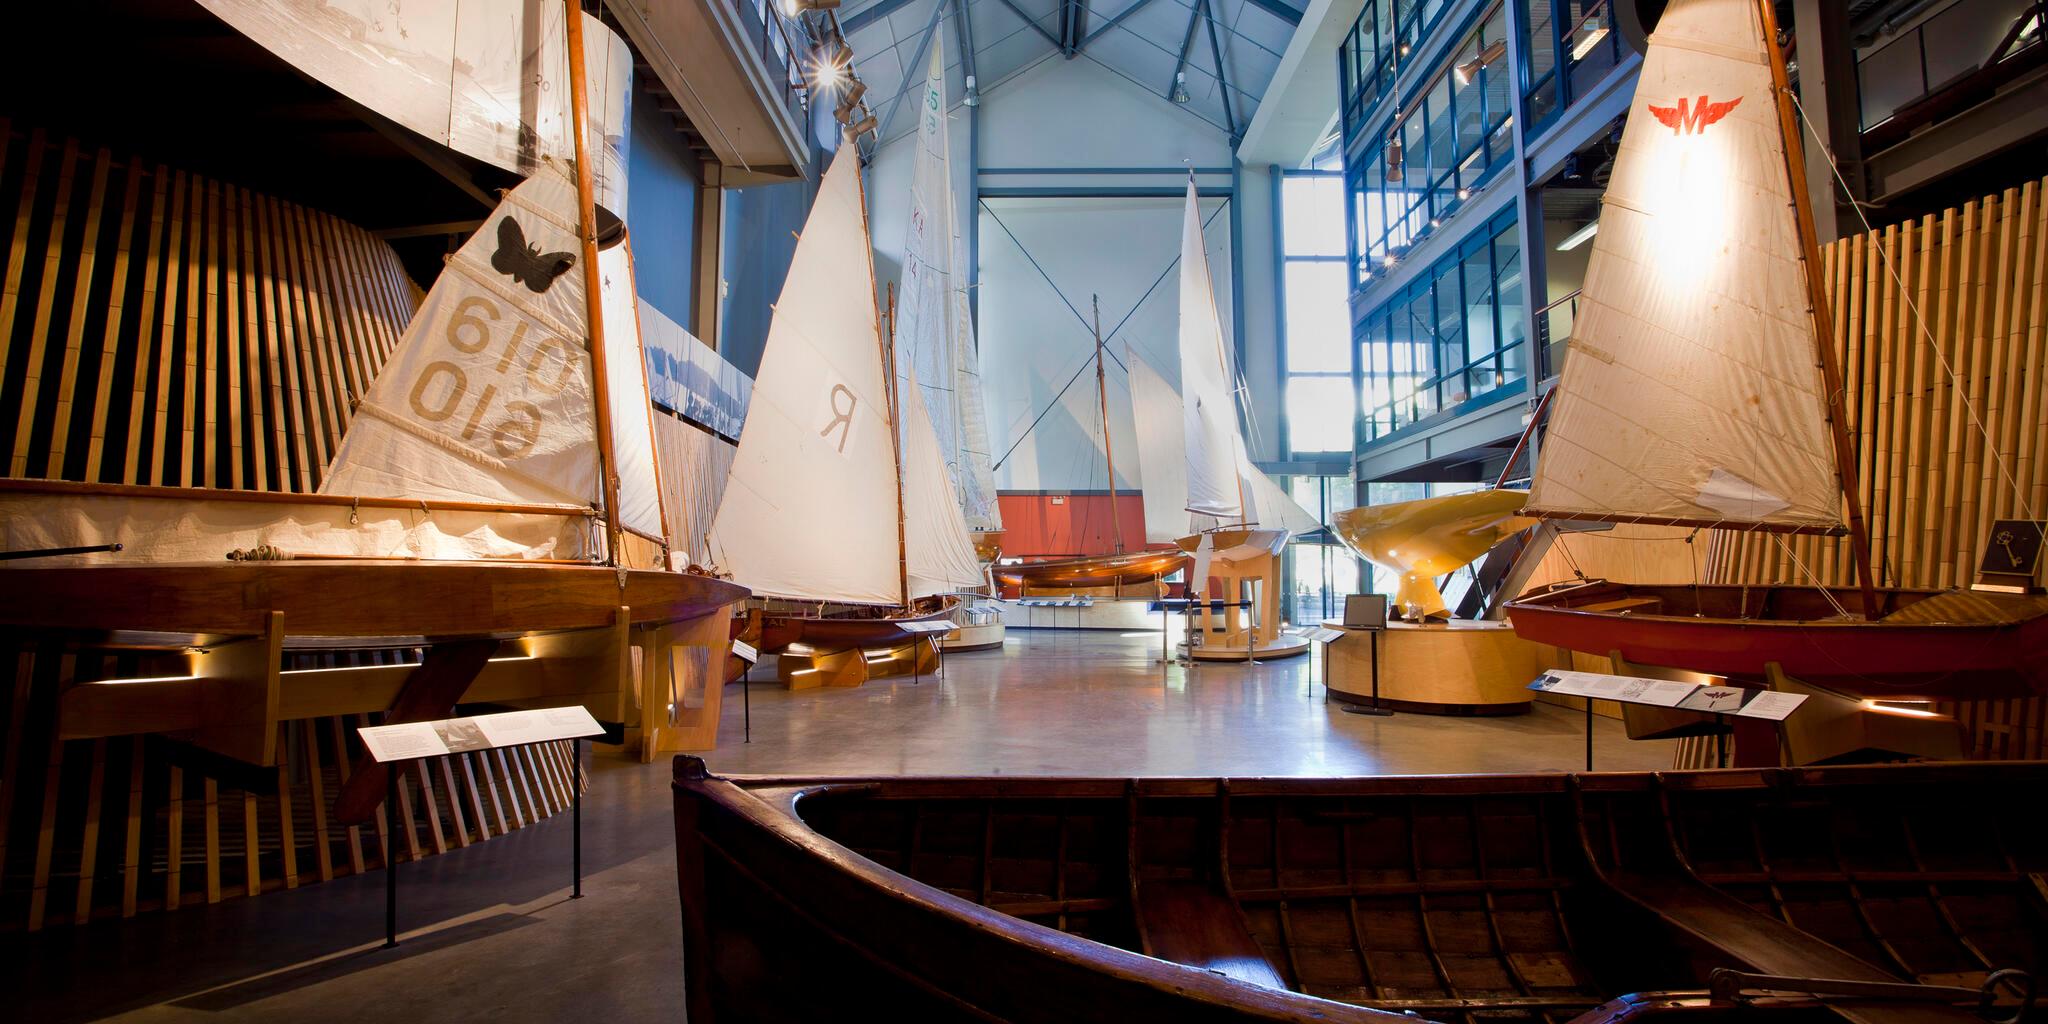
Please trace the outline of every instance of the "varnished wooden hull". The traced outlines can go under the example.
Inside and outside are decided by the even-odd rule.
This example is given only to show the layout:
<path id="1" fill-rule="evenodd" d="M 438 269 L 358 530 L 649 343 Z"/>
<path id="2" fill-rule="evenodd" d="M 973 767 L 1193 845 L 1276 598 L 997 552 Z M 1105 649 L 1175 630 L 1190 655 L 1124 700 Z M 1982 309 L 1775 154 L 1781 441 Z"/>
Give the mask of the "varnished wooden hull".
<path id="1" fill-rule="evenodd" d="M 677 758 L 675 789 L 688 1008 L 692 1022 L 817 1020 L 857 1005 L 900 1020 L 1395 1022 L 1394 1010 L 1441 1022 L 1595 1023 L 1674 1012 L 1697 1021 L 1772 1012 L 1774 1020 L 1806 1019 L 1796 1005 L 1775 1011 L 1710 1004 L 1701 990 L 1715 967 L 1848 980 L 1931 977 L 1969 986 L 1991 966 L 2038 970 L 2048 942 L 2048 914 L 2028 892 L 2048 860 L 2048 829 L 2024 810 L 2048 782 L 2044 765 L 1949 765 L 1679 773 L 1299 780 L 1241 779 L 714 779 L 688 757 Z M 1946 1006 L 1872 1003 L 1839 1012 L 1863 1024 L 1964 1024 L 1971 1018 Z"/>
<path id="2" fill-rule="evenodd" d="M 1881 591 L 1884 622 L 1829 620 L 1838 613 L 1817 588 L 1790 586 L 1650 586 L 1597 582 L 1526 596 L 1506 605 L 1516 633 L 1531 641 L 1598 655 L 1618 651 L 1630 662 L 1720 675 L 1743 681 L 1761 681 L 1768 663 L 1775 662 L 1792 678 L 1856 697 L 1940 700 L 1994 699 L 2048 693 L 2048 614 L 2030 609 L 2048 606 L 2022 598 L 1970 595 L 1963 599 L 2017 605 L 2002 621 L 1965 622 L 1913 621 L 1912 607 L 1943 592 L 1893 589 Z M 1843 609 L 1861 607 L 1854 588 L 1837 588 L 1831 596 Z"/>
<path id="3" fill-rule="evenodd" d="M 0 579 L 0 623 L 10 627 L 230 635 L 261 633 L 271 612 L 281 612 L 290 637 L 403 638 L 504 637 L 536 632 L 597 628 L 613 624 L 619 606 L 628 607 L 634 625 L 691 621 L 743 600 L 749 592 L 736 584 L 703 576 L 648 570 L 619 571 L 605 566 L 527 565 L 499 562 L 357 561 L 316 560 L 84 566 L 10 569 Z"/>
<path id="4" fill-rule="evenodd" d="M 1190 556 L 1178 551 L 1143 551 L 1116 555 L 1091 556 L 996 565 L 993 571 L 998 582 L 1008 585 L 1040 589 L 1101 587 L 1152 581 L 1171 574 L 1190 564 Z"/>
<path id="5" fill-rule="evenodd" d="M 762 651 L 778 652 L 796 643 L 802 643 L 822 652 L 902 646 L 928 634 L 913 632 L 904 628 L 904 624 L 936 621 L 949 618 L 958 605 L 958 597 L 922 599 L 909 615 L 868 616 L 851 614 L 801 615 L 767 613 L 763 618 Z"/>

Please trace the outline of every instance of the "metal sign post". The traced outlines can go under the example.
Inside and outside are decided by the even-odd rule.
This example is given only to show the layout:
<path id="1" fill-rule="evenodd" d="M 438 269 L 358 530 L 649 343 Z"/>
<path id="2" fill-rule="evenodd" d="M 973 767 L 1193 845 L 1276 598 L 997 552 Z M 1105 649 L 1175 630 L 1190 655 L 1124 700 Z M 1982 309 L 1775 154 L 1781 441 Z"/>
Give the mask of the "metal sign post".
<path id="1" fill-rule="evenodd" d="M 750 683 L 751 671 L 759 657 L 759 652 L 755 647 L 740 640 L 733 640 L 731 646 L 732 653 L 743 661 L 744 666 L 742 676 L 743 698 L 743 742 L 751 743 Z"/>
<path id="2" fill-rule="evenodd" d="M 384 764 L 555 741 L 571 739 L 574 757 L 572 772 L 572 899 L 581 897 L 581 842 L 582 738 L 602 734 L 603 729 L 583 706 L 572 706 L 405 723 L 361 727 L 357 731 L 373 761 Z M 398 946 L 396 858 L 395 851 L 399 822 L 389 821 L 383 846 L 386 880 L 386 949 Z M 387 771 L 386 814 L 396 815 L 399 771 Z"/>

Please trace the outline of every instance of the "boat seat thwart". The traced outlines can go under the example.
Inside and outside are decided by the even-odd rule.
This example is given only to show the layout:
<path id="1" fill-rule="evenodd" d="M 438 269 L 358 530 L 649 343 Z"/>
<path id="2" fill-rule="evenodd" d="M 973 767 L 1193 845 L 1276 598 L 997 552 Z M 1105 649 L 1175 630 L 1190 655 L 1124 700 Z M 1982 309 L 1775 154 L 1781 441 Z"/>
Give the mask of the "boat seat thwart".
<path id="1" fill-rule="evenodd" d="M 1249 930 L 1238 906 L 1208 883 L 1182 880 L 1166 880 L 1139 883 L 1136 903 L 1139 923 L 1150 955 L 1253 984 L 1283 990 L 1288 988 Z"/>

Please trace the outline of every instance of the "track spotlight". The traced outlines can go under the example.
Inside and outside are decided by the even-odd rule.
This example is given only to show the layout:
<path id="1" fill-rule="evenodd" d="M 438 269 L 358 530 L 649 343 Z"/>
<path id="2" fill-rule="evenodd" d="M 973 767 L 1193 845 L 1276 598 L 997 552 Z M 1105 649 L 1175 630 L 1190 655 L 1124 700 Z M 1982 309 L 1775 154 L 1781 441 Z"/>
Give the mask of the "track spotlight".
<path id="1" fill-rule="evenodd" d="M 1173 91 L 1170 98 L 1176 104 L 1186 104 L 1190 102 L 1190 96 L 1187 90 L 1185 72 L 1177 72 Z"/>

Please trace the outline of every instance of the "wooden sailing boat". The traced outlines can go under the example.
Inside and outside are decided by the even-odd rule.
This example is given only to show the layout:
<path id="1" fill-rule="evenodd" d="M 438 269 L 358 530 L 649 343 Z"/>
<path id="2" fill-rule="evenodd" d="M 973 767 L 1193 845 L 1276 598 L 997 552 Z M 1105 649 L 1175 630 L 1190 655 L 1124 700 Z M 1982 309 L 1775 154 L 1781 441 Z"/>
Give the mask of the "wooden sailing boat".
<path id="1" fill-rule="evenodd" d="M 2048 834 L 2036 827 L 1983 828 L 2035 800 L 2048 777 L 2041 765 L 1918 765 L 1685 772 L 1312 779 L 920 778 L 723 780 L 679 756 L 673 782 L 689 1020 L 818 1020 L 860 1005 L 916 1021 L 1119 1022 L 1125 1021 L 1602 1024 L 1645 1018 L 1706 1023 L 1971 1024 L 1980 990 L 2009 1010 L 2016 1002 L 1990 982 L 1994 969 L 2040 972 L 2048 931 L 2030 872 L 2048 859 Z M 789 984 L 788 965 L 805 964 L 808 984 Z M 1722 968 L 1774 979 L 1728 977 Z M 1744 998 L 1761 987 L 1779 998 Z"/>
<path id="2" fill-rule="evenodd" d="M 710 559 L 765 600 L 758 646 L 772 652 L 801 641 L 819 653 L 901 646 L 919 634 L 907 624 L 948 618 L 958 601 L 952 595 L 984 581 L 913 366 L 905 365 L 900 389 L 880 321 L 872 272 L 872 253 L 856 146 L 842 144 L 821 182 L 774 313 L 735 461 L 708 543 Z"/>
<path id="3" fill-rule="evenodd" d="M 1748 0 L 1686 0 L 1670 4 L 1651 39 L 1608 190 L 1566 363 L 1525 516 L 1770 531 L 1838 533 L 1846 522 L 1860 587 L 1643 586 L 1595 580 L 1525 597 L 1506 606 L 1517 633 L 1532 640 L 1641 663 L 1756 680 L 1772 671 L 1849 695 L 1952 699 L 2048 692 L 2048 597 L 1880 588 L 1871 578 L 1868 537 L 1860 509 L 1854 453 L 1847 438 L 1799 142 L 1770 4 Z"/>
<path id="4" fill-rule="evenodd" d="M 503 641 L 532 651 L 558 645 L 564 631 L 603 631 L 609 645 L 578 686 L 499 685 L 491 699 L 587 703 L 603 720 L 624 721 L 632 713 L 625 649 L 634 631 L 664 637 L 651 653 L 666 663 L 670 630 L 711 620 L 746 594 L 733 584 L 633 565 L 666 564 L 666 543 L 624 232 L 602 251 L 586 152 L 582 13 L 572 3 L 566 20 L 577 165 L 545 159 L 448 262 L 362 401 L 317 495 L 25 482 L 6 490 L 5 526 L 16 543 L 43 539 L 108 550 L 14 563 L 0 592 L 0 624 L 58 631 L 113 632 L 119 645 L 144 650 L 238 649 L 225 678 L 195 666 L 193 676 L 85 683 L 68 691 L 63 730 L 94 708 L 162 732 L 192 732 L 207 749 L 263 764 L 275 763 L 281 701 L 318 698 L 321 707 L 388 711 L 387 722 L 442 718 L 481 680 L 487 690 L 520 674 L 489 663 Z M 280 658 L 294 648 L 423 648 L 418 668 L 318 694 L 299 694 L 319 677 L 280 678 Z M 335 814 L 356 821 L 381 799 L 382 768 L 364 764 L 351 776 Z"/>
<path id="5" fill-rule="evenodd" d="M 1200 225 L 1197 189 L 1191 174 L 1184 204 L 1180 267 L 1178 344 L 1182 386 L 1177 390 L 1133 351 L 1128 354 L 1134 422 L 1137 428 L 1147 543 L 1175 544 L 1181 551 L 1122 553 L 1120 525 L 1116 555 L 999 566 L 997 578 L 1034 587 L 1081 586 L 1152 579 L 1183 566 L 1205 564 L 1211 555 L 1227 560 L 1279 552 L 1290 536 L 1320 529 L 1321 525 L 1250 462 L 1237 422 L 1232 373 L 1216 307 Z M 1098 325 L 1096 361 L 1099 391 L 1104 388 L 1103 351 Z M 1105 452 L 1108 456 L 1106 390 L 1103 394 Z"/>

